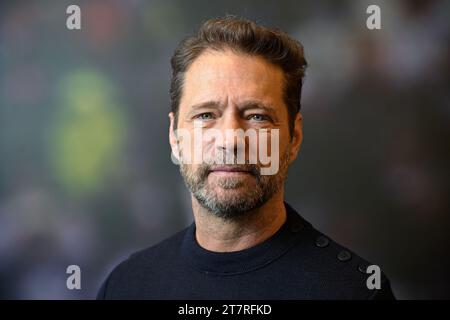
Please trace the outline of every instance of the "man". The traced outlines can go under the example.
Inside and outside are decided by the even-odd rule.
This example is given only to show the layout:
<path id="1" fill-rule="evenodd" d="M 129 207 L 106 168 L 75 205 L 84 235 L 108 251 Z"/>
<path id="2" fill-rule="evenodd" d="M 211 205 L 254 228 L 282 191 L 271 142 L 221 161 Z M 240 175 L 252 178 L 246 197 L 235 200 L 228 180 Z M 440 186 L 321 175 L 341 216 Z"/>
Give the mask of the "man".
<path id="1" fill-rule="evenodd" d="M 267 28 L 250 21 L 229 16 L 204 22 L 197 34 L 182 41 L 171 59 L 173 71 L 171 87 L 172 111 L 169 115 L 170 121 L 169 138 L 174 157 L 180 164 L 180 171 L 192 196 L 193 224 L 170 238 L 152 247 L 134 254 L 115 269 L 106 280 L 97 296 L 101 299 L 370 299 L 393 298 L 389 282 L 381 272 L 377 288 L 369 288 L 367 268 L 370 264 L 317 231 L 284 201 L 284 184 L 289 166 L 296 158 L 302 142 L 302 117 L 300 111 L 301 88 L 306 64 L 301 44 L 281 31 Z M 210 134 L 201 138 L 195 137 L 197 132 Z M 271 161 L 263 161 L 264 149 Z M 275 170 L 267 170 L 275 162 Z"/>

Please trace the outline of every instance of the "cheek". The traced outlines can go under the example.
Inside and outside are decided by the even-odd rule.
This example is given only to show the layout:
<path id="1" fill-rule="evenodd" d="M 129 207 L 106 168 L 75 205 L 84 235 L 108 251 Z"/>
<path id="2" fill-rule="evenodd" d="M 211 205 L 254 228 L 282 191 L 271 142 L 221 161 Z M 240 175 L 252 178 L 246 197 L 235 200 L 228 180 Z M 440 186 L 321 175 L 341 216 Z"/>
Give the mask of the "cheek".
<path id="1" fill-rule="evenodd" d="M 216 143 L 214 140 L 208 139 L 207 140 L 203 139 L 202 141 L 199 141 L 198 148 L 196 151 L 198 154 L 202 153 L 203 162 L 211 162 L 216 158 L 217 154 L 217 150 Z"/>
<path id="2" fill-rule="evenodd" d="M 279 151 L 280 157 L 284 155 L 287 151 L 288 152 L 291 146 L 291 138 L 288 127 L 283 127 L 283 128 L 279 130 Z"/>
<path id="3" fill-rule="evenodd" d="M 250 149 L 252 153 L 257 153 L 259 156 L 264 155 L 271 157 L 279 157 L 284 153 L 285 153 L 289 145 L 288 138 L 281 130 L 277 129 L 271 129 L 267 133 L 259 132 L 257 141 L 256 148 Z"/>

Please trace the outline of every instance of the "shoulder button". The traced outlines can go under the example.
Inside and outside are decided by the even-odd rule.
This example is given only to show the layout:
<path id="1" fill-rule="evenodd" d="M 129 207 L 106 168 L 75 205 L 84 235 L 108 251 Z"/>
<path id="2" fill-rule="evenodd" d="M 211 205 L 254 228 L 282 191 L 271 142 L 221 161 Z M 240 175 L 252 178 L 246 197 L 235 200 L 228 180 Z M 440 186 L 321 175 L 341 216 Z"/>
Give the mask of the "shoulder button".
<path id="1" fill-rule="evenodd" d="M 358 269 L 361 273 L 365 273 L 363 274 L 367 273 L 367 269 L 368 265 L 363 263 L 362 265 L 361 263 L 358 267 Z"/>
<path id="2" fill-rule="evenodd" d="M 316 240 L 315 245 L 320 248 L 323 248 L 328 246 L 330 241 L 327 237 L 323 236 L 319 236 Z"/>
<path id="3" fill-rule="evenodd" d="M 349 261 L 352 257 L 351 253 L 346 250 L 343 250 L 338 253 L 337 258 L 339 261 L 344 262 Z"/>

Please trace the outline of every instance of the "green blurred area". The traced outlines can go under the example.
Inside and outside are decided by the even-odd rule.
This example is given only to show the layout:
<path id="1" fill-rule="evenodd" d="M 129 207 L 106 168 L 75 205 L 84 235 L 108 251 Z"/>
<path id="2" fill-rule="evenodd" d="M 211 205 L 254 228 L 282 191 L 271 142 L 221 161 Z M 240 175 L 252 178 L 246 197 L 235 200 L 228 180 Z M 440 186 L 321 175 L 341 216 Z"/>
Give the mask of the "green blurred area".
<path id="1" fill-rule="evenodd" d="M 126 124 L 123 111 L 124 107 L 119 105 L 115 97 L 116 89 L 104 76 L 92 70 L 77 70 L 63 78 L 60 93 L 61 104 L 55 120 L 55 127 L 51 130 L 49 135 L 51 139 L 50 151 L 51 161 L 54 167 L 54 172 L 58 180 L 67 191 L 72 193 L 91 193 L 103 188 L 108 176 L 118 170 L 125 140 Z"/>

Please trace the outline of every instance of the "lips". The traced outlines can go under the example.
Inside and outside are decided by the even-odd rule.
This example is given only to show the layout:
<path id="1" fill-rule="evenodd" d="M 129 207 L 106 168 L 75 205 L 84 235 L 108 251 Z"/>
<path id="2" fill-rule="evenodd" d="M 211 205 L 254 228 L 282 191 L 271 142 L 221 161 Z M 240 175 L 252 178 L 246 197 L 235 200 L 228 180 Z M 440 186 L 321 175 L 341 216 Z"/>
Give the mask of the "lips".
<path id="1" fill-rule="evenodd" d="M 231 172 L 229 173 L 234 172 L 250 173 L 251 171 L 247 169 L 243 168 L 235 167 L 223 166 L 225 167 L 216 167 L 211 169 L 210 172 Z"/>

